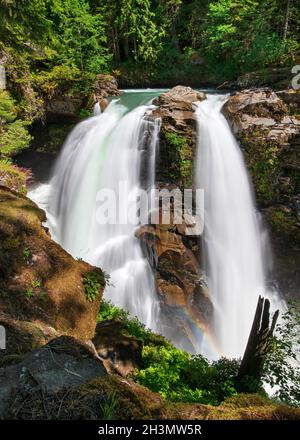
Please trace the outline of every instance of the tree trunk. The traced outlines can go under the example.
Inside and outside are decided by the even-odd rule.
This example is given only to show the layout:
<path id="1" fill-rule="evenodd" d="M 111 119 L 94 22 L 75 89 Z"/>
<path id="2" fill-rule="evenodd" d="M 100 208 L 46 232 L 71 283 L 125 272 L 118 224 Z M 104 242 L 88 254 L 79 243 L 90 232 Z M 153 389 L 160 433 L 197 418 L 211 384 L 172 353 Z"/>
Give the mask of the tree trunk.
<path id="1" fill-rule="evenodd" d="M 289 26 L 289 22 L 291 6 L 291 0 L 287 0 L 286 12 L 284 25 L 283 34 L 283 40 L 286 40 L 287 38 L 288 30 Z"/>
<path id="2" fill-rule="evenodd" d="M 263 372 L 263 367 L 266 356 L 270 349 L 270 344 L 279 313 L 278 309 L 274 314 L 270 325 L 270 300 L 259 297 L 258 303 L 246 349 L 242 360 L 238 375 L 238 381 L 240 384 L 245 377 L 250 377 L 260 382 Z"/>

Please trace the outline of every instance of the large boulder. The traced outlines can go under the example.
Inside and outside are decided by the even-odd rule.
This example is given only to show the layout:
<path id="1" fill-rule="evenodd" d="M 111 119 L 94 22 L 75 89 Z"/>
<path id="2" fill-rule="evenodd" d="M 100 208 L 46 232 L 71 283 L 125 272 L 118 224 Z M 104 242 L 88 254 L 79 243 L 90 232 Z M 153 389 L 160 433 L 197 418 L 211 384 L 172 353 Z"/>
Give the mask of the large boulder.
<path id="1" fill-rule="evenodd" d="M 0 386 L 1 390 L 0 399 L 0 419 L 7 417 L 11 406 L 16 397 L 22 396 L 29 401 L 32 394 L 40 393 L 40 395 L 57 393 L 64 390 L 68 394 L 71 389 L 79 386 L 93 379 L 106 376 L 107 374 L 102 362 L 93 349 L 87 344 L 70 337 L 63 336 L 55 339 L 46 345 L 30 353 L 19 363 L 4 368 L 0 368 Z"/>
<path id="2" fill-rule="evenodd" d="M 124 323 L 118 321 L 108 320 L 97 324 L 95 335 L 92 341 L 98 354 L 102 359 L 107 361 L 106 364 L 108 371 L 115 372 L 123 376 L 127 376 L 142 365 L 142 349 L 143 345 L 142 342 L 128 335 L 124 334 L 125 328 Z"/>
<path id="3" fill-rule="evenodd" d="M 94 103 L 98 102 L 102 111 L 104 111 L 108 104 L 108 97 L 116 97 L 120 95 L 120 92 L 118 88 L 118 84 L 117 80 L 114 76 L 106 74 L 98 74 L 96 80 L 93 85 L 93 99 Z"/>
<path id="4" fill-rule="evenodd" d="M 173 183 L 183 187 L 188 188 L 192 186 L 193 164 L 196 152 L 196 135 L 197 125 L 195 115 L 195 104 L 207 98 L 204 93 L 195 91 L 189 87 L 177 86 L 162 94 L 152 102 L 158 107 L 152 112 L 152 116 L 161 118 L 160 143 L 160 153 L 156 172 L 158 181 Z"/>
<path id="5" fill-rule="evenodd" d="M 230 123 L 235 134 L 243 130 L 246 130 L 255 126 L 270 127 L 275 125 L 281 121 L 287 114 L 287 107 L 279 97 L 271 89 L 249 89 L 238 92 L 231 96 L 225 105 L 223 111 Z"/>
<path id="6" fill-rule="evenodd" d="M 45 218 L 45 213 L 26 197 L 4 187 L 0 187 L 0 324 L 6 328 L 6 350 L 0 352 L 0 356 L 15 354 L 22 354 L 45 343 L 50 339 L 59 335 L 64 334 L 85 340 L 93 337 L 96 325 L 96 320 L 105 283 L 102 271 L 82 261 L 77 261 L 52 240 L 46 229 L 41 225 Z M 87 295 L 87 284 L 92 290 L 92 295 Z"/>

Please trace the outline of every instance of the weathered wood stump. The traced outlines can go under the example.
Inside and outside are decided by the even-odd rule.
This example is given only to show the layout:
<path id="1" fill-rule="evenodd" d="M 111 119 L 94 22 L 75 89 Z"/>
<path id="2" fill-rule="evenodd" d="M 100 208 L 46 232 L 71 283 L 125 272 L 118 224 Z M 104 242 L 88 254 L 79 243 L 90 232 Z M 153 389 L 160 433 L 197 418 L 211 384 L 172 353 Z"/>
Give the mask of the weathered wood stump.
<path id="1" fill-rule="evenodd" d="M 278 309 L 274 314 L 271 321 L 270 312 L 270 300 L 260 297 L 259 298 L 257 307 L 248 341 L 238 374 L 238 383 L 240 383 L 243 389 L 243 380 L 250 377 L 258 382 L 260 381 L 263 373 L 264 362 L 270 349 L 270 344 L 279 314 Z"/>

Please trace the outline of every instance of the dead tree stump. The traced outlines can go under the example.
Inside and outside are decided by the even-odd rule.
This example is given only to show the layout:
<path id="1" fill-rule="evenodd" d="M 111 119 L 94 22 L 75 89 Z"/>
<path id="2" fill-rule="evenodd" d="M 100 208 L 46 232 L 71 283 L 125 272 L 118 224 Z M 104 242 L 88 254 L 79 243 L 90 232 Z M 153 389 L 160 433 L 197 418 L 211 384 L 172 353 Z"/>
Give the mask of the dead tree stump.
<path id="1" fill-rule="evenodd" d="M 237 379 L 239 384 L 243 383 L 245 378 L 250 377 L 258 382 L 260 382 L 263 372 L 264 361 L 270 349 L 271 340 L 279 314 L 278 309 L 274 314 L 271 321 L 270 316 L 270 300 L 260 297 L 259 298 L 257 307 L 248 341 L 238 374 Z"/>

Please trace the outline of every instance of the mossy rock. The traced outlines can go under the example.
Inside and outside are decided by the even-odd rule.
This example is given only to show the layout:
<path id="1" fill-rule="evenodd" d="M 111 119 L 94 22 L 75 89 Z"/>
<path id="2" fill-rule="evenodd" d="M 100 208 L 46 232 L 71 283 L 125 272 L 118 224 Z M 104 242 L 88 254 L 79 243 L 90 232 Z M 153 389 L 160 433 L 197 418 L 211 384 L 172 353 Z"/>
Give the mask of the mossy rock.
<path id="1" fill-rule="evenodd" d="M 175 183 L 183 188 L 192 188 L 193 174 L 193 161 L 195 153 L 195 143 L 184 133 L 179 134 L 174 131 L 167 131 L 166 129 L 162 128 L 160 135 L 160 158 L 158 168 L 158 172 L 160 180 L 171 183 Z"/>
<path id="2" fill-rule="evenodd" d="M 7 337 L 12 341 L 7 346 L 6 354 L 20 354 L 45 343 L 55 335 L 60 334 L 70 335 L 83 340 L 92 338 L 95 330 L 97 317 L 105 281 L 103 272 L 82 261 L 77 261 L 52 240 L 46 229 L 41 225 L 45 220 L 45 213 L 26 197 L 4 187 L 0 187 L 0 300 L 1 320 L 7 323 Z M 93 291 L 92 301 L 87 298 L 84 277 L 91 273 L 97 274 L 97 291 Z"/>
<path id="3" fill-rule="evenodd" d="M 298 420 L 300 416 L 300 410 L 276 403 L 269 400 L 263 399 L 256 395 L 239 395 L 216 408 L 208 405 L 177 403 L 168 402 L 158 395 L 128 379 L 124 379 L 117 376 L 109 376 L 107 377 L 93 380 L 75 389 L 65 390 L 55 393 L 48 394 L 39 392 L 29 394 L 26 396 L 18 395 L 10 407 L 9 419 L 29 419 L 33 420 L 50 419 L 75 420 Z M 26 405 L 21 405 L 26 398 Z"/>

